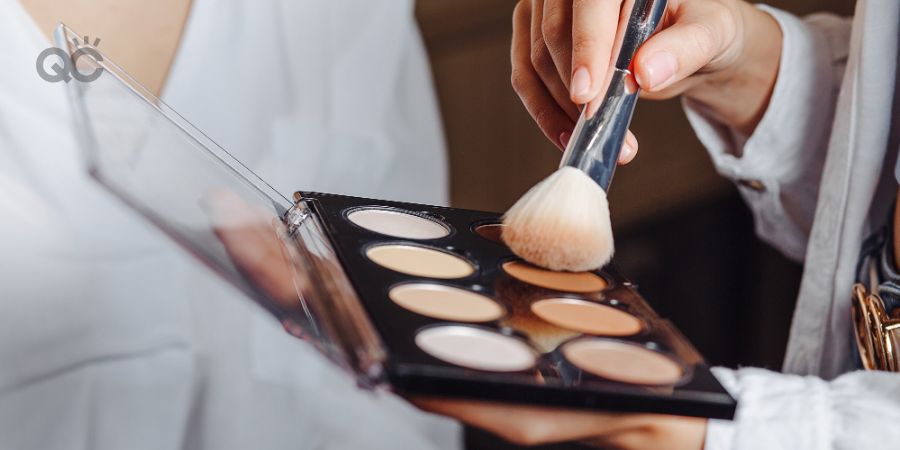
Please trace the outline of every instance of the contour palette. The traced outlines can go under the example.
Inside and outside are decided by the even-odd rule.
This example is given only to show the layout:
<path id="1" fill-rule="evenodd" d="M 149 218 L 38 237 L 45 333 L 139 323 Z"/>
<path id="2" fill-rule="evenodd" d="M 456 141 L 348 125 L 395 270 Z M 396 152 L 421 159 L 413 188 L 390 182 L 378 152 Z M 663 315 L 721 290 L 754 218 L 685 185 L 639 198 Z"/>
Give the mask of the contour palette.
<path id="1" fill-rule="evenodd" d="M 555 272 L 531 265 L 517 258 L 502 242 L 500 218 L 498 214 L 308 192 L 295 193 L 295 208 L 303 211 L 299 229 L 311 225 L 317 240 L 326 242 L 341 273 L 331 281 L 347 288 L 333 290 L 330 298 L 315 298 L 315 292 L 304 295 L 313 310 L 323 310 L 321 303 L 340 304 L 342 313 L 330 316 L 331 340 L 342 341 L 341 334 L 354 328 L 353 336 L 370 336 L 367 343 L 342 342 L 343 353 L 367 363 L 356 368 L 359 373 L 377 374 L 380 383 L 407 394 L 436 395 L 624 411 L 650 412 L 723 418 L 732 417 L 736 403 L 714 379 L 700 356 L 670 323 L 657 316 L 630 283 L 611 268 L 583 273 Z M 308 237 L 296 240 L 299 247 L 309 247 Z"/>
<path id="2" fill-rule="evenodd" d="M 291 335 L 304 339 L 367 388 L 384 387 L 409 396 L 436 396 L 598 410 L 673 414 L 731 419 L 737 406 L 688 341 L 642 299 L 635 287 L 611 266 L 585 273 L 557 273 L 521 262 L 502 242 L 500 214 L 300 191 L 289 201 L 156 97 L 138 85 L 108 59 L 84 55 L 78 63 L 102 70 L 90 86 L 76 81 L 68 85 L 79 136 L 91 176 L 239 290 L 271 312 Z M 71 54 L 79 37 L 63 26 L 57 30 L 57 44 Z"/>

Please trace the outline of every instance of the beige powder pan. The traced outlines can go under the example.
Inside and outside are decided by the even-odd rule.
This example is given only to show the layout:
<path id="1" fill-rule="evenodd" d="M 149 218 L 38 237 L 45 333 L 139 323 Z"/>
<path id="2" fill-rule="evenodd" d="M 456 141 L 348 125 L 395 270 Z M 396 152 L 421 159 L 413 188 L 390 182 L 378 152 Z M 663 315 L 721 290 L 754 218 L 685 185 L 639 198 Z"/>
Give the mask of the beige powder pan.
<path id="1" fill-rule="evenodd" d="M 403 244 L 384 244 L 371 247 L 366 251 L 366 256 L 379 265 L 389 269 L 409 275 L 442 279 L 449 279 L 462 278 L 475 273 L 475 268 L 472 263 L 461 257 L 436 248 Z"/>
<path id="2" fill-rule="evenodd" d="M 633 384 L 658 386 L 675 384 L 683 378 L 685 373 L 683 367 L 673 359 L 659 352 L 648 349 L 640 345 L 599 338 L 589 338 L 576 340 L 565 344 L 562 349 L 564 357 L 575 366 L 585 371 L 604 378 L 620 382 Z"/>
<path id="3" fill-rule="evenodd" d="M 607 288 L 608 284 L 604 278 L 592 272 L 557 272 L 541 268 L 519 261 L 510 261 L 502 265 L 503 270 L 512 277 L 524 282 L 541 287 L 565 292 L 582 293 L 598 292 Z"/>
<path id="4" fill-rule="evenodd" d="M 627 336 L 639 333 L 643 327 L 642 321 L 631 314 L 607 305 L 569 298 L 554 298 L 537 301 L 531 305 L 532 312 L 543 320 L 560 327 L 584 333 L 611 336 Z"/>
<path id="5" fill-rule="evenodd" d="M 471 326 L 457 325 L 443 325 L 425 328 L 416 335 L 415 342 L 423 351 L 440 360 L 463 367 L 494 372 L 515 372 L 532 368 L 536 361 L 536 353 L 525 343 L 521 340 L 486 329 Z"/>
<path id="6" fill-rule="evenodd" d="M 450 232 L 449 227 L 435 220 L 399 210 L 382 208 L 360 208 L 349 213 L 346 218 L 356 225 L 374 232 L 390 236 L 417 240 L 436 239 L 448 236 Z"/>
<path id="7" fill-rule="evenodd" d="M 437 319 L 465 322 L 486 322 L 495 320 L 503 316 L 505 312 L 504 308 L 487 296 L 474 292 L 449 286 L 429 283 L 409 283 L 393 287 L 389 293 L 389 298 L 397 304 L 409 310 L 422 315 Z"/>

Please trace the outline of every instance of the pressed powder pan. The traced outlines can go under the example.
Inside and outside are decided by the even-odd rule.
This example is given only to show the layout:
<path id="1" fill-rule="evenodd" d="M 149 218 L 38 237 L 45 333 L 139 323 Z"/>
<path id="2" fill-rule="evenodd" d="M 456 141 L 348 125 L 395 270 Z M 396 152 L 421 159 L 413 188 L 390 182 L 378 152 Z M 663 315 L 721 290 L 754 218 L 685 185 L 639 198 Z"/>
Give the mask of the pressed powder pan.
<path id="1" fill-rule="evenodd" d="M 485 239 L 489 240 L 498 244 L 505 245 L 504 241 L 502 239 L 502 234 L 503 224 L 498 224 L 489 223 L 487 224 L 483 224 L 476 226 L 474 230 L 477 234 Z"/>
<path id="2" fill-rule="evenodd" d="M 495 320 L 503 316 L 504 308 L 494 300 L 482 294 L 446 285 L 427 283 L 407 283 L 392 288 L 389 293 L 389 298 L 397 304 L 413 312 L 437 319 L 465 322 L 485 322 Z"/>
<path id="3" fill-rule="evenodd" d="M 438 359 L 468 368 L 496 372 L 511 372 L 527 370 L 535 365 L 536 353 L 526 344 L 515 338 L 503 335 L 489 329 L 455 325 L 441 325 L 424 329 L 416 335 L 415 342 L 424 351 Z"/>
<path id="4" fill-rule="evenodd" d="M 503 264 L 502 268 L 509 275 L 519 280 L 533 285 L 564 292 L 583 293 L 599 292 L 607 288 L 608 284 L 601 276 L 591 272 L 557 272 L 537 267 L 521 261 L 511 261 Z"/>
<path id="5" fill-rule="evenodd" d="M 442 279 L 462 278 L 473 274 L 475 270 L 474 265 L 461 257 L 439 249 L 429 247 L 398 244 L 384 244 L 371 247 L 366 252 L 366 256 L 375 263 L 389 269 L 409 275 Z"/>
<path id="6" fill-rule="evenodd" d="M 579 368 L 598 376 L 612 380 L 626 383 L 642 385 L 672 385 L 681 380 L 685 374 L 683 367 L 670 357 L 658 352 L 636 344 L 597 338 L 575 340 L 563 346 L 563 353 L 566 359 Z"/>
<path id="7" fill-rule="evenodd" d="M 537 316 L 550 323 L 568 329 L 584 333 L 611 336 L 627 336 L 639 333 L 643 329 L 642 321 L 630 314 L 607 305 L 569 298 L 552 298 L 537 301 L 531 305 L 531 309 Z"/>
<path id="8" fill-rule="evenodd" d="M 450 229 L 436 220 L 400 210 L 377 207 L 355 209 L 347 214 L 347 219 L 358 226 L 374 232 L 389 236 L 410 239 L 422 240 L 443 238 L 450 234 Z"/>

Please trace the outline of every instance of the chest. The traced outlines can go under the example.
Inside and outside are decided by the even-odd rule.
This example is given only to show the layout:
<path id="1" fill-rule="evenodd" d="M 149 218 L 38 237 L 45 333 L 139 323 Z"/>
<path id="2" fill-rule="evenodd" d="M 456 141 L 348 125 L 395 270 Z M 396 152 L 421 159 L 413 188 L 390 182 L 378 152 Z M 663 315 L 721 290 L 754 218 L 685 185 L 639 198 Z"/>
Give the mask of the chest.
<path id="1" fill-rule="evenodd" d="M 156 94 L 162 90 L 179 45 L 191 8 L 191 0 L 155 0 L 151 2 L 138 0 L 20 0 L 23 7 L 50 42 L 56 24 L 62 21 L 83 35 L 102 40 L 100 46 L 105 53 L 139 81 Z"/>

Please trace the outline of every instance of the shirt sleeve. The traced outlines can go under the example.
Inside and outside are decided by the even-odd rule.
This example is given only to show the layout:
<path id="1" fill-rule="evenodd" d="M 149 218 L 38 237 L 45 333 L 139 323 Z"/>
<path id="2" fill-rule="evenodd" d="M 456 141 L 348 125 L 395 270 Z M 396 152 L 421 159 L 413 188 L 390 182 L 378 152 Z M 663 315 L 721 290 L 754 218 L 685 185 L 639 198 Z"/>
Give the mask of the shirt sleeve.
<path id="1" fill-rule="evenodd" d="M 788 375 L 761 369 L 749 368 L 737 370 L 714 368 L 714 374 L 738 400 L 738 410 L 734 421 L 709 420 L 704 450 L 790 449 L 795 450 L 883 448 L 900 442 L 900 399 L 900 376 L 895 373 L 868 371 L 850 372 L 830 381 L 808 376 Z"/>
<path id="2" fill-rule="evenodd" d="M 702 105 L 686 99 L 683 103 L 689 120 L 700 140 L 707 149 L 718 172 L 734 181 L 754 215 L 757 235 L 794 260 L 803 260 L 814 213 L 819 186 L 839 89 L 848 54 L 851 19 L 827 14 L 816 14 L 803 19 L 761 4 L 760 8 L 772 15 L 780 26 L 783 36 L 782 50 L 776 82 L 767 110 L 752 135 L 744 136 L 716 121 Z"/>

